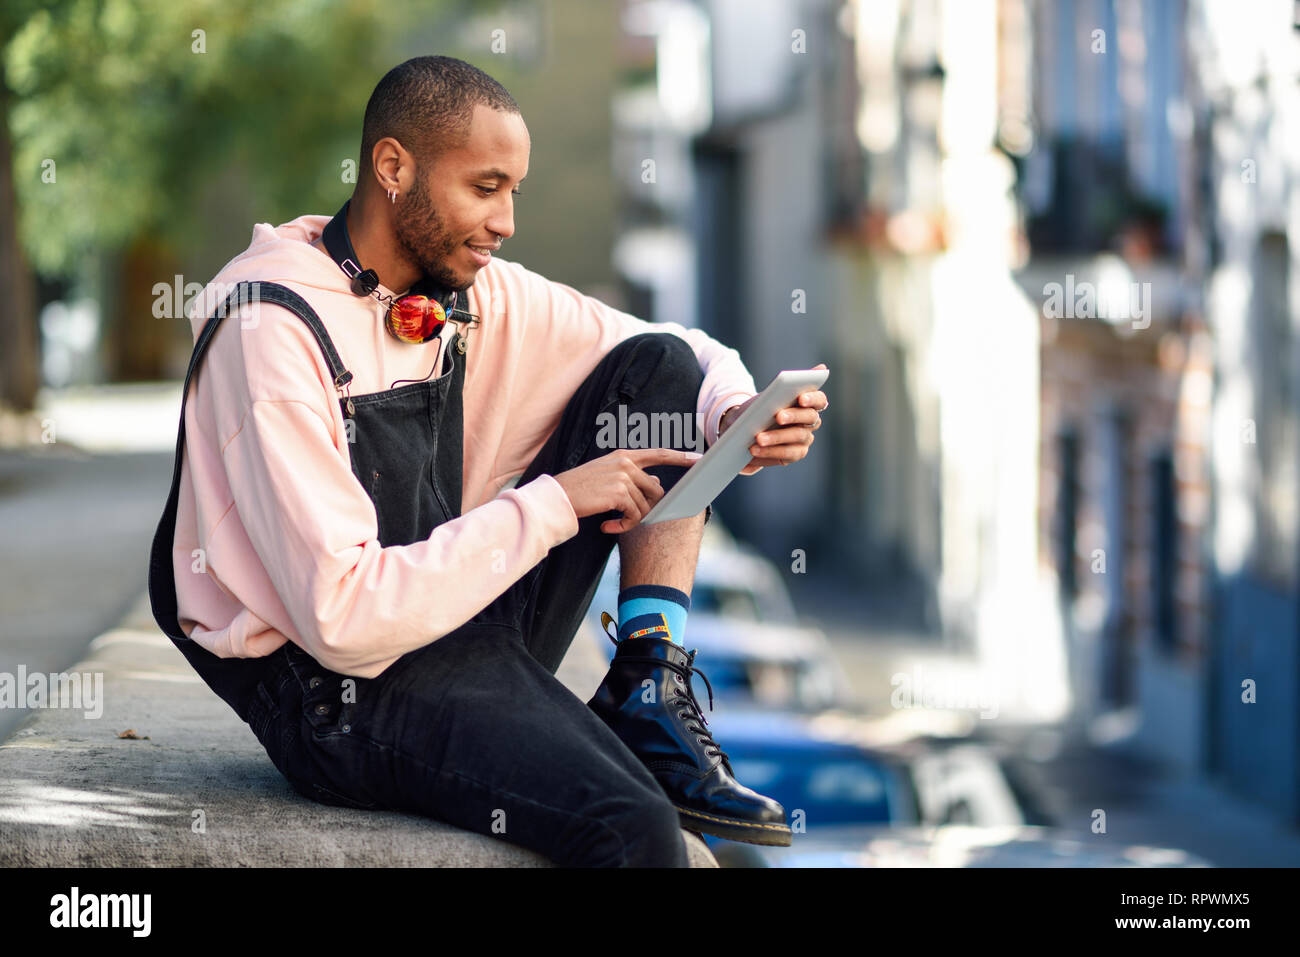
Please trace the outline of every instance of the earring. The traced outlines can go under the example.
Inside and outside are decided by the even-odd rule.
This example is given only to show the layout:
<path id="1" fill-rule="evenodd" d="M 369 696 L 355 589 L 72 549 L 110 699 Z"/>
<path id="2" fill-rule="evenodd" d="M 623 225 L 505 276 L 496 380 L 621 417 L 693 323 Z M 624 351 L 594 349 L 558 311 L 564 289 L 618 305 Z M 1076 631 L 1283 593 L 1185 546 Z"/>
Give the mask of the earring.
<path id="1" fill-rule="evenodd" d="M 395 204 L 397 193 L 395 189 L 388 190 L 388 195 L 391 203 Z"/>

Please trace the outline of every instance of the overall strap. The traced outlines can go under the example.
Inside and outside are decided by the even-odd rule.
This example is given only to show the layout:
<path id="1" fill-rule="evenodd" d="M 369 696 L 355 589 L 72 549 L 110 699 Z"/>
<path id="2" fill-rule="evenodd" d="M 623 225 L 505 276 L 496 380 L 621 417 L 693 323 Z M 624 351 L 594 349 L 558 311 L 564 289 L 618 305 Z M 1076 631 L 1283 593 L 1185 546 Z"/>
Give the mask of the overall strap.
<path id="1" fill-rule="evenodd" d="M 218 329 L 218 321 L 229 314 L 232 307 L 251 302 L 267 302 L 284 307 L 299 316 L 313 332 L 327 361 L 336 388 L 342 391 L 353 378 L 352 373 L 345 369 L 322 322 L 308 303 L 295 292 L 279 284 L 257 281 L 240 282 L 206 322 L 196 342 L 187 371 L 182 393 L 182 400 L 171 490 L 153 540 L 148 571 L 148 587 L 154 617 L 161 629 L 174 641 L 189 641 L 179 625 L 172 553 L 186 430 L 185 411 L 190 386 L 210 342 Z"/>
<path id="2" fill-rule="evenodd" d="M 236 306 L 259 301 L 279 305 L 297 314 L 309 327 L 315 336 L 326 358 L 336 388 L 341 389 L 351 381 L 353 375 L 345 369 L 320 319 L 308 303 L 299 295 L 286 287 L 273 283 L 257 281 L 247 281 L 239 283 L 204 326 L 197 341 L 186 378 L 187 385 L 209 341 L 218 329 L 217 321 L 229 314 L 232 304 Z"/>

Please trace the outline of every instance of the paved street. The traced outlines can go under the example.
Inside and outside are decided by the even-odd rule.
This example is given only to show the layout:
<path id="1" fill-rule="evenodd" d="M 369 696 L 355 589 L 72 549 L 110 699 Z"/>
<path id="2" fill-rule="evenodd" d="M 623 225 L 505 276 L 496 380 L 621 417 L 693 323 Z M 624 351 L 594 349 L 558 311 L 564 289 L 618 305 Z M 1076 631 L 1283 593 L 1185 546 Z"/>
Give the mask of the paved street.
<path id="1" fill-rule="evenodd" d="M 29 672 L 58 672 L 76 663 L 94 637 L 115 624 L 146 587 L 148 552 L 170 482 L 172 463 L 171 452 L 91 453 L 62 442 L 22 450 L 0 450 L 0 528 L 5 529 L 6 547 L 0 570 L 0 672 L 14 673 L 21 662 Z M 0 741 L 8 737 L 20 722 L 23 712 L 0 710 Z"/>
<path id="2" fill-rule="evenodd" d="M 1034 809 L 1051 824 L 1080 841 L 1184 849 L 1220 867 L 1300 867 L 1300 830 L 1281 825 L 1270 811 L 1233 794 L 1224 784 L 1201 777 L 1179 776 L 1135 754 L 1120 741 L 1101 747 L 1090 744 L 1088 729 L 1064 723 L 1034 726 L 996 720 L 979 722 L 978 731 L 991 747 L 1008 758 L 1008 769 Z M 937 668 L 959 669 L 975 665 L 968 657 L 946 650 L 942 640 L 919 629 L 889 598 L 889 589 L 873 590 L 827 578 L 794 582 L 799 611 L 826 631 L 835 653 L 867 710 L 877 715 L 890 713 L 891 676 L 921 660 Z M 1097 808 L 1106 811 L 1106 833 L 1093 833 L 1092 824 Z"/>

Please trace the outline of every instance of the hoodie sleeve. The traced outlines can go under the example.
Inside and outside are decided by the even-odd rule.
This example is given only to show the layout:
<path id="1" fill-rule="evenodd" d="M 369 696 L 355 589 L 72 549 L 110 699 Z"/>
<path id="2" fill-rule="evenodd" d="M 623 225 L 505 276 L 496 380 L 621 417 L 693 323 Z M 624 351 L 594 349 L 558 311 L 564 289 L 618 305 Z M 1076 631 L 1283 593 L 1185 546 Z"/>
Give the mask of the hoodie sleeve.
<path id="1" fill-rule="evenodd" d="M 468 621 L 532 568 L 554 547 L 578 533 L 578 519 L 565 491 L 551 475 L 543 475 L 435 528 L 427 540 L 401 546 L 381 546 L 375 507 L 352 471 L 335 422 L 329 420 L 323 384 L 311 388 L 305 379 L 316 375 L 315 366 L 278 362 L 281 374 L 302 380 L 290 388 L 311 399 L 252 397 L 220 451 L 234 507 L 250 542 L 282 602 L 289 621 L 270 622 L 333 671 L 374 678 L 401 655 L 436 640 Z M 311 348 L 295 318 L 282 334 L 298 337 L 303 350 Z"/>
<path id="2" fill-rule="evenodd" d="M 501 262 L 512 301 L 523 307 L 527 331 L 527 351 L 539 367 L 555 371 L 566 378 L 561 391 L 570 396 L 611 349 L 620 342 L 643 333 L 673 333 L 689 343 L 698 358 L 704 377 L 699 394 L 697 410 L 704 425 L 706 443 L 710 446 L 717 442 L 719 421 L 728 409 L 756 395 L 755 383 L 737 351 L 724 345 L 697 328 L 689 328 L 674 322 L 649 322 L 612 307 L 565 284 L 553 281 L 512 262 Z"/>

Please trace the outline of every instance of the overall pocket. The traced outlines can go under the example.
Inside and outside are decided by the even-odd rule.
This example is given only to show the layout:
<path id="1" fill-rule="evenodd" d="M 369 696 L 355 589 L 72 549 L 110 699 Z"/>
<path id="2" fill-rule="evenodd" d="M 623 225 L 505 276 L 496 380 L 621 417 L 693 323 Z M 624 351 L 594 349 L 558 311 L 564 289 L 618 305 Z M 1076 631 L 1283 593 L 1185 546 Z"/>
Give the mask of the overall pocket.
<path id="1" fill-rule="evenodd" d="M 292 666 L 282 693 L 282 712 L 291 707 L 298 719 L 284 725 L 286 766 L 281 771 L 299 794 L 322 804 L 360 809 L 375 809 L 377 803 L 349 796 L 346 782 L 359 771 L 354 762 L 360 754 L 353 746 L 365 750 L 365 740 L 350 741 L 354 720 L 369 680 L 341 675 L 326 668 L 296 646 L 286 652 Z"/>
<path id="2" fill-rule="evenodd" d="M 301 713 L 306 726 L 310 728 L 312 737 L 318 740 L 351 733 L 361 700 L 369 683 L 369 679 L 343 675 L 325 668 L 307 653 L 295 647 L 291 654 L 293 670 L 301 689 Z"/>
<path id="3" fill-rule="evenodd" d="M 303 715 L 316 739 L 351 733 L 351 720 L 355 712 L 356 679 L 351 679 L 326 671 L 309 675 L 306 680 L 306 688 L 303 695 Z"/>

